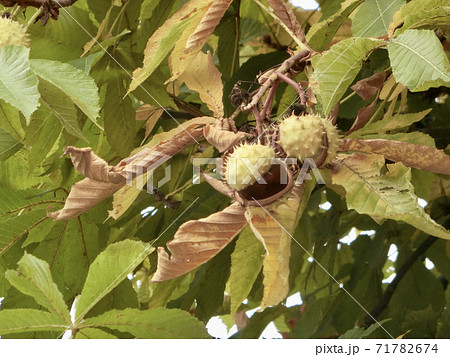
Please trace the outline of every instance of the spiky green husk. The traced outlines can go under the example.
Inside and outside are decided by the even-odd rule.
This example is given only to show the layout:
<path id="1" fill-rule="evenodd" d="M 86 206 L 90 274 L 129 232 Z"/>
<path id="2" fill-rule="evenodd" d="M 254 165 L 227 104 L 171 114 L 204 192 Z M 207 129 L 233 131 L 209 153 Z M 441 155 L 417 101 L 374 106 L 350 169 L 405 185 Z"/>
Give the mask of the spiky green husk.
<path id="1" fill-rule="evenodd" d="M 285 119 L 279 126 L 280 132 L 280 145 L 289 157 L 296 157 L 302 162 L 307 158 L 314 158 L 321 154 L 323 147 L 322 138 L 326 132 L 328 141 L 328 147 L 327 156 L 323 164 L 324 165 L 328 164 L 335 157 L 338 146 L 338 135 L 337 128 L 331 124 L 328 120 L 315 115 L 306 115 L 304 116 L 291 116 Z"/>
<path id="2" fill-rule="evenodd" d="M 16 21 L 9 19 L 0 17 L 0 48 L 6 45 L 12 44 L 24 46 L 29 47 L 29 40 L 28 35 L 24 27 Z"/>
<path id="3" fill-rule="evenodd" d="M 270 160 L 276 157 L 274 149 L 268 146 L 260 144 L 243 144 L 236 147 L 232 153 L 227 158 L 225 172 L 225 178 L 228 184 L 238 191 L 245 189 L 256 182 L 255 175 L 251 173 L 252 163 L 261 176 L 268 172 L 271 166 Z M 257 161 L 261 159 L 263 161 Z"/>

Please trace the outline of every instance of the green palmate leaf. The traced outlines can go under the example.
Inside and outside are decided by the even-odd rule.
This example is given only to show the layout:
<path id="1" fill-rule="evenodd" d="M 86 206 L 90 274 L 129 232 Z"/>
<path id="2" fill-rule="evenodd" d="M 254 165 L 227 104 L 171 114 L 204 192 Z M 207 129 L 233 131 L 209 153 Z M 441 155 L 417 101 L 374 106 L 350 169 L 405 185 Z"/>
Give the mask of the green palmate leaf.
<path id="1" fill-rule="evenodd" d="M 0 128 L 0 161 L 5 160 L 11 156 L 23 147 L 23 144 L 18 141 L 8 132 Z"/>
<path id="2" fill-rule="evenodd" d="M 239 236 L 234 251 L 231 256 L 230 288 L 231 306 L 231 315 L 235 314 L 242 302 L 249 294 L 262 266 L 265 252 L 264 247 L 249 228 L 245 228 L 243 232 Z"/>
<path id="3" fill-rule="evenodd" d="M 39 89 L 41 93 L 41 100 L 48 111 L 43 110 L 44 113 L 46 112 L 50 115 L 53 115 L 61 124 L 68 133 L 87 142 L 89 142 L 80 129 L 77 118 L 77 112 L 72 100 L 59 89 L 45 80 L 41 80 L 39 84 Z M 39 113 L 41 116 L 46 114 Z M 59 98 L 56 101 L 55 98 Z"/>
<path id="4" fill-rule="evenodd" d="M 440 25 L 448 25 L 450 18 L 450 8 L 447 0 L 412 0 L 403 6 L 394 16 L 392 21 L 389 26 L 389 33 L 391 37 L 394 32 L 397 36 L 410 28 L 434 28 Z"/>
<path id="5" fill-rule="evenodd" d="M 116 339 L 119 338 L 115 336 L 110 333 L 104 331 L 100 329 L 94 328 L 85 328 L 81 330 L 76 334 L 75 339 Z"/>
<path id="6" fill-rule="evenodd" d="M 385 322 L 387 322 L 387 320 L 383 320 L 385 321 L 380 321 L 379 323 L 375 323 L 368 328 L 360 327 L 358 326 L 350 330 L 349 330 L 340 336 L 339 335 L 339 339 L 361 339 L 369 336 L 376 330 Z"/>
<path id="7" fill-rule="evenodd" d="M 45 26 L 41 26 L 37 23 L 29 27 L 28 31 L 31 36 L 31 58 L 59 60 L 64 62 L 79 58 L 82 53 L 83 46 L 91 39 L 91 34 L 95 34 L 97 30 L 89 17 L 90 13 L 75 6 L 66 7 L 58 14 L 58 21 L 49 21 Z"/>
<path id="8" fill-rule="evenodd" d="M 332 46 L 328 52 L 321 56 L 313 57 L 313 63 L 314 71 L 311 84 L 313 90 L 318 96 L 323 107 L 323 114 L 328 115 L 334 106 L 340 99 L 361 69 L 363 61 L 367 58 L 372 51 L 384 42 L 379 40 L 364 38 L 349 38 L 338 43 Z"/>
<path id="9" fill-rule="evenodd" d="M 30 122 L 25 131 L 25 141 L 26 147 L 29 151 L 28 162 L 30 172 L 50 154 L 54 152 L 49 144 L 55 143 L 54 150 L 56 150 L 58 139 L 62 131 L 62 125 L 52 113 L 46 105 L 41 105 L 33 115 Z"/>
<path id="10" fill-rule="evenodd" d="M 39 206 L 40 205 L 28 206 L 32 203 L 37 201 L 35 200 L 27 200 L 26 197 L 36 192 L 32 190 L 15 192 L 4 187 L 0 186 L 0 197 L 2 197 L 0 204 L 0 256 L 6 252 L 12 246 L 25 234 L 46 218 L 45 207 Z"/>
<path id="11" fill-rule="evenodd" d="M 395 115 L 390 117 L 371 124 L 367 125 L 348 136 L 350 137 L 357 137 L 368 134 L 379 134 L 393 130 L 406 128 L 410 126 L 410 125 L 423 119 L 432 109 L 428 109 L 421 112 L 415 113 L 401 114 Z"/>
<path id="12" fill-rule="evenodd" d="M 0 98 L 20 110 L 28 120 L 33 112 L 38 108 L 39 104 L 38 80 L 31 69 L 30 64 L 28 59 L 29 55 L 29 49 L 22 46 L 12 45 L 5 45 L 0 50 Z"/>
<path id="13" fill-rule="evenodd" d="M 306 36 L 306 39 L 308 43 L 314 50 L 318 51 L 322 51 L 326 49 L 333 38 L 335 34 L 342 24 L 346 21 L 348 16 L 364 1 L 362 0 L 347 0 L 342 2 L 340 10 L 328 18 L 313 25 L 310 29 Z"/>
<path id="14" fill-rule="evenodd" d="M 80 298 L 78 302 L 75 316 L 76 321 L 80 321 L 94 306 L 98 302 L 132 272 L 152 250 L 149 245 L 136 241 L 127 240 L 110 245 L 101 253 L 97 257 L 91 265 Z"/>
<path id="15" fill-rule="evenodd" d="M 97 87 L 93 79 L 83 71 L 69 64 L 56 61 L 44 60 L 30 60 L 31 66 L 36 75 L 52 84 L 58 88 L 74 102 L 86 115 L 89 119 L 99 126 L 96 120 L 99 115 L 99 96 Z"/>
<path id="16" fill-rule="evenodd" d="M 70 316 L 68 308 L 64 301 L 61 293 L 53 281 L 48 263 L 26 253 L 19 262 L 17 270 L 10 270 L 6 272 L 6 277 L 13 286 L 23 293 L 31 296 L 41 305 L 59 316 L 62 321 L 70 325 Z"/>
<path id="17" fill-rule="evenodd" d="M 16 108 L 7 103 L 0 99 L 0 128 L 1 128 L 9 132 L 18 140 L 23 139 L 24 135 L 24 128 L 23 128 L 20 116 L 20 111 Z"/>
<path id="18" fill-rule="evenodd" d="M 175 309 L 169 309 L 160 308 L 153 310 L 141 310 L 135 309 L 115 310 L 109 311 L 100 316 L 87 319 L 79 326 L 81 332 L 87 327 L 105 327 L 123 332 L 128 332 L 138 338 L 209 338 L 205 326 L 198 320 L 187 312 Z"/>
<path id="19" fill-rule="evenodd" d="M 0 311 L 0 334 L 3 335 L 32 331 L 53 331 L 64 332 L 68 326 L 57 314 L 31 309 L 13 309 L 9 310 Z"/>
<path id="20" fill-rule="evenodd" d="M 385 158 L 380 155 L 353 154 L 343 157 L 337 165 L 337 171 L 333 173 L 333 183 L 343 186 L 347 192 L 346 199 L 348 208 L 353 209 L 362 214 L 370 215 L 376 219 L 385 218 L 405 222 L 431 235 L 450 240 L 450 233 L 432 219 L 417 202 L 417 197 L 414 193 L 414 188 L 411 183 L 411 170 L 400 163 L 387 165 L 387 172 L 382 174 Z"/>
<path id="21" fill-rule="evenodd" d="M 450 64 L 448 59 L 439 40 L 432 30 L 408 30 L 388 43 L 388 51 L 391 62 L 393 73 L 396 81 L 401 83 L 407 87 L 412 91 L 424 91 L 431 87 L 447 86 L 450 85 Z"/>
<path id="22" fill-rule="evenodd" d="M 128 96 L 124 98 L 126 90 L 123 86 L 122 76 L 117 76 L 108 82 L 106 92 L 105 101 L 103 109 L 104 117 L 104 125 L 107 138 L 111 146 L 120 156 L 124 157 L 128 155 L 134 147 L 133 142 L 136 132 L 136 121 L 135 117 L 136 113 L 133 103 L 130 97 Z"/>
<path id="23" fill-rule="evenodd" d="M 364 37 L 378 37 L 386 35 L 388 33 L 389 25 L 395 13 L 405 4 L 405 0 L 366 0 L 358 9 L 352 21 L 352 30 L 353 36 Z"/>
<path id="24" fill-rule="evenodd" d="M 144 54 L 144 60 L 143 67 L 136 69 L 133 73 L 133 78 L 128 91 L 133 91 L 151 75 L 171 51 L 175 44 L 189 25 L 191 20 L 193 22 L 199 13 L 203 13 L 203 9 L 211 4 L 212 0 L 196 0 L 188 2 L 177 12 L 164 23 L 148 40 Z"/>

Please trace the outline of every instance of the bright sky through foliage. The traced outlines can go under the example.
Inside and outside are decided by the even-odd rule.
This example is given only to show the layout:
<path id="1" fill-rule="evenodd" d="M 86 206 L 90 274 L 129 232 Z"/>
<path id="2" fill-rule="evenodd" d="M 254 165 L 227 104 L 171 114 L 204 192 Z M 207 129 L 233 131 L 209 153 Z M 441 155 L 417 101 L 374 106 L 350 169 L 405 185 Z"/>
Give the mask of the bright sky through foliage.
<path id="1" fill-rule="evenodd" d="M 291 0 L 290 2 L 295 6 L 297 7 L 301 7 L 306 10 L 311 10 L 316 9 L 320 6 L 319 5 L 316 1 L 312 0 Z"/>

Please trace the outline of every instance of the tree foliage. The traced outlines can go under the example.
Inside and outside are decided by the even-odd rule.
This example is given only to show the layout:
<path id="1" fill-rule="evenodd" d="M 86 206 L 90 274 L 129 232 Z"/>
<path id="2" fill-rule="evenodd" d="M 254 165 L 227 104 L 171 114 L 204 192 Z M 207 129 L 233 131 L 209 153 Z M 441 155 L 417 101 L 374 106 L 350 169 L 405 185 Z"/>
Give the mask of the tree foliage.
<path id="1" fill-rule="evenodd" d="M 3 26 L 8 26 L 8 19 L 19 22 L 30 38 L 30 43 L 14 44 L 0 33 L 0 336 L 9 338 L 210 338 L 205 324 L 215 315 L 239 329 L 231 338 L 258 338 L 272 321 L 283 337 L 294 338 L 410 338 L 447 338 L 450 334 L 448 303 L 450 298 L 450 191 L 449 8 L 446 0 L 371 0 L 319 1 L 320 9 L 308 12 L 281 0 L 178 0 L 18 1 L 0 0 Z M 340 131 L 336 143 L 324 126 L 319 152 L 310 159 L 288 164 L 277 125 L 290 115 L 328 119 Z M 223 176 L 235 146 L 257 142 L 271 146 L 283 164 L 273 164 L 265 173 L 258 172 L 257 159 L 244 158 L 255 180 L 237 192 Z M 301 296 L 301 303 L 287 304 L 288 296 Z M 258 308 L 250 318 L 245 313 Z"/>

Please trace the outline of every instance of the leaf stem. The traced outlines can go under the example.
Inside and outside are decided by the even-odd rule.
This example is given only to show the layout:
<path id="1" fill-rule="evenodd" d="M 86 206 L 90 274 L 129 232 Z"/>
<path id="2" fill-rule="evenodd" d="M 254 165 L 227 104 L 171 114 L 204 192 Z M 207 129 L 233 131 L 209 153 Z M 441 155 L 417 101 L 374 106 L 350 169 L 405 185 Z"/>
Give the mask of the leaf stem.
<path id="1" fill-rule="evenodd" d="M 30 25 L 31 26 L 38 18 L 40 16 L 44 13 L 44 7 L 42 6 L 38 9 L 37 9 L 30 19 L 28 21 L 25 26 L 24 26 L 27 31 Z"/>

